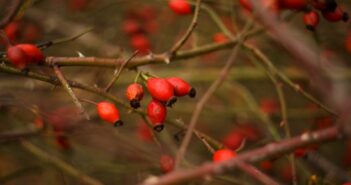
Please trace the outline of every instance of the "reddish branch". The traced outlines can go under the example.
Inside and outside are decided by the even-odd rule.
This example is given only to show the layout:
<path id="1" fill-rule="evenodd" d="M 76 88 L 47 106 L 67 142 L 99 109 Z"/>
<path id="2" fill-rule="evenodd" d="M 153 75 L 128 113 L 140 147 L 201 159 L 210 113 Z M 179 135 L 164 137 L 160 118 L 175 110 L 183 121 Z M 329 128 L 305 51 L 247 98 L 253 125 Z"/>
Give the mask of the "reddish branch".
<path id="1" fill-rule="evenodd" d="M 230 160 L 219 163 L 207 163 L 194 169 L 184 169 L 175 171 L 163 176 L 152 182 L 142 183 L 142 185 L 159 185 L 174 184 L 183 182 L 207 176 L 212 175 L 220 174 L 229 169 L 231 169 L 237 166 L 239 162 L 247 162 L 252 163 L 256 162 L 279 155 L 285 154 L 290 152 L 297 148 L 305 146 L 316 143 L 323 142 L 336 139 L 341 137 L 341 133 L 338 127 L 334 126 L 329 128 L 313 132 L 303 134 L 280 142 L 268 144 L 264 146 L 250 151 L 244 152 L 234 158 Z"/>

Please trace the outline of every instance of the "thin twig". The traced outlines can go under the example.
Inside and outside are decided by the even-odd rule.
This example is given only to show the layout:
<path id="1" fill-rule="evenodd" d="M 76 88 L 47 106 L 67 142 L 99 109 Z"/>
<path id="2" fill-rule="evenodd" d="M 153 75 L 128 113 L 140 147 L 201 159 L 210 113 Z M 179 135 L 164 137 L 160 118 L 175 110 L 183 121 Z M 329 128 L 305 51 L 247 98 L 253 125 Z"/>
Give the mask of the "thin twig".
<path id="1" fill-rule="evenodd" d="M 53 155 L 48 153 L 36 146 L 30 142 L 23 140 L 22 142 L 21 140 L 21 145 L 29 152 L 41 159 L 50 163 L 51 163 L 73 177 L 74 177 L 83 182 L 90 185 L 103 185 L 103 183 L 87 175 L 75 168 L 71 165 Z"/>
<path id="2" fill-rule="evenodd" d="M 189 26 L 186 32 L 181 39 L 176 42 L 174 46 L 170 49 L 170 53 L 169 53 L 172 58 L 173 56 L 173 55 L 177 53 L 177 52 L 185 43 L 191 35 L 193 31 L 197 25 L 197 22 L 200 9 L 201 1 L 203 0 L 197 0 L 196 3 L 195 7 L 195 11 L 190 25 Z"/>
<path id="3" fill-rule="evenodd" d="M 117 98 L 109 93 L 107 93 L 101 89 L 99 88 L 88 85 L 86 85 L 76 82 L 77 81 L 68 80 L 67 83 L 68 83 L 70 87 L 79 89 L 84 90 L 88 92 L 93 93 L 100 96 L 110 100 L 115 103 L 120 105 L 132 112 L 135 113 L 142 115 L 146 115 L 146 112 L 140 109 L 132 109 L 129 104 L 122 101 Z M 8 66 L 4 64 L 0 64 L 0 72 L 1 72 L 14 75 L 26 77 L 38 80 L 49 83 L 55 85 L 62 85 L 62 83 L 60 83 L 59 79 L 53 76 L 48 76 L 31 71 L 27 72 L 24 72 L 16 68 Z M 197 130 L 193 131 L 197 133 L 206 139 L 211 145 L 216 146 L 216 148 L 220 148 L 223 146 L 220 142 L 216 140 L 204 133 Z M 166 121 L 165 122 L 182 129 L 187 129 L 188 127 L 182 123 L 178 121 L 170 119 L 166 119 Z"/>
<path id="4" fill-rule="evenodd" d="M 225 65 L 222 69 L 218 77 L 211 85 L 196 105 L 190 121 L 189 126 L 186 133 L 178 152 L 177 152 L 175 164 L 176 169 L 178 168 L 183 158 L 187 148 L 190 142 L 192 134 L 197 122 L 200 115 L 205 105 L 209 99 L 212 95 L 218 88 L 223 82 L 226 78 L 230 69 L 234 63 L 236 57 L 239 49 L 238 45 L 234 47 L 232 52 Z"/>
<path id="5" fill-rule="evenodd" d="M 104 88 L 105 92 L 107 92 L 111 89 L 113 85 L 118 79 L 121 73 L 124 68 L 138 53 L 138 51 L 135 51 L 130 57 L 121 64 L 117 72 L 116 74 L 115 72 L 115 74 L 111 80 L 105 88 L 105 90 Z"/>
<path id="6" fill-rule="evenodd" d="M 12 21 L 15 16 L 16 16 L 18 11 L 19 11 L 22 4 L 23 4 L 24 0 L 12 0 L 10 4 L 9 9 L 5 16 L 0 20 L 0 29 L 4 28 L 8 23 Z"/>
<path id="7" fill-rule="evenodd" d="M 90 120 L 90 116 L 89 115 L 84 109 L 78 98 L 77 98 L 75 94 L 68 83 L 61 71 L 57 65 L 54 65 L 53 67 L 54 71 L 56 74 L 62 85 L 67 92 L 71 97 L 74 103 L 79 109 L 84 116 L 85 116 L 87 120 Z"/>
<path id="8" fill-rule="evenodd" d="M 329 113 L 335 115 L 333 116 L 337 116 L 337 113 L 336 113 L 328 107 L 314 97 L 310 94 L 302 89 L 299 85 L 296 84 L 291 80 L 284 74 L 275 67 L 271 61 L 267 58 L 265 54 L 264 54 L 258 49 L 254 47 L 247 44 L 243 44 L 244 48 L 251 52 L 258 60 L 264 63 L 273 74 L 275 74 L 285 83 L 299 93 L 304 97 L 310 101 L 316 104 L 323 109 Z"/>
<path id="9" fill-rule="evenodd" d="M 214 175 L 224 173 L 226 170 L 234 168 L 240 162 L 245 162 L 252 163 L 256 162 L 275 156 L 284 154 L 290 152 L 296 148 L 301 147 L 320 142 L 324 142 L 337 139 L 337 138 L 341 137 L 341 133 L 338 127 L 335 126 L 330 128 L 324 129 L 309 133 L 305 133 L 301 135 L 288 139 L 279 142 L 268 144 L 264 146 L 250 151 L 244 152 L 232 159 L 228 160 L 218 163 L 207 163 L 196 168 L 190 169 L 185 169 L 177 170 L 156 179 L 152 182 L 145 182 L 141 185 L 159 185 L 178 184 L 180 183 L 209 175 Z"/>

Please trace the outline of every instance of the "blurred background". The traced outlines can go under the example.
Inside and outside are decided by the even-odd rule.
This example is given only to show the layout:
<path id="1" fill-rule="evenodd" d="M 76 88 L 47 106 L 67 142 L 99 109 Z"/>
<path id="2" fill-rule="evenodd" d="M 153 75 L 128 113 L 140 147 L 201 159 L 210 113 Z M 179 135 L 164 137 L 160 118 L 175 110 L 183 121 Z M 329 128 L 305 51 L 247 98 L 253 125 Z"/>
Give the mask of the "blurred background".
<path id="1" fill-rule="evenodd" d="M 122 127 L 115 128 L 98 117 L 95 104 L 82 102 L 84 108 L 92 118 L 88 120 L 80 115 L 71 98 L 64 89 L 38 80 L 6 74 L 0 72 L 0 184 L 13 185 L 37 185 L 88 184 L 81 180 L 81 175 L 72 175 L 66 168 L 46 160 L 42 154 L 53 156 L 70 165 L 76 170 L 98 180 L 104 184 L 138 184 L 148 177 L 161 175 L 167 172 L 159 159 L 166 155 L 174 158 L 184 134 L 184 130 L 171 124 L 165 123 L 165 129 L 158 133 L 149 128 L 140 115 L 133 113 L 121 105 L 116 104 L 124 123 Z M 75 40 L 51 46 L 42 50 L 46 56 L 65 57 L 75 57 L 128 58 L 136 50 L 140 50 L 138 58 L 151 53 L 162 53 L 167 51 L 182 37 L 191 21 L 192 15 L 178 15 L 170 10 L 167 0 L 27 0 L 15 20 L 3 29 L 12 43 L 41 43 L 71 37 L 91 29 L 93 29 Z M 282 120 L 281 107 L 275 85 L 267 75 L 267 69 L 242 48 L 227 79 L 206 104 L 196 128 L 239 153 L 274 141 L 268 127 L 275 127 L 283 138 L 289 137 L 285 126 L 280 124 Z M 196 104 L 206 90 L 217 77 L 230 54 L 230 46 L 222 49 L 185 59 L 171 61 L 170 64 L 139 66 L 139 70 L 161 77 L 181 77 L 190 83 L 199 92 L 194 100 L 188 97 L 180 98 L 172 108 L 168 108 L 167 118 L 181 125 L 189 122 Z M 279 17 L 298 30 L 302 40 L 318 48 L 317 52 L 333 61 L 340 61 L 345 68 L 345 75 L 339 76 L 349 84 L 351 75 L 349 60 L 351 53 L 351 41 L 350 22 L 329 22 L 322 18 L 314 33 L 306 29 L 303 21 L 304 11 L 290 10 L 282 10 Z M 294 152 L 298 184 L 341 184 L 342 180 L 303 157 L 306 151 L 312 151 L 325 158 L 348 174 L 351 166 L 351 143 L 345 140 L 312 146 Z M 319 107 L 283 81 L 279 79 L 277 83 L 283 90 L 286 101 L 287 119 L 291 136 L 318 129 L 326 128 L 334 124 L 336 117 Z M 278 70 L 314 97 L 322 101 L 320 95 L 306 73 L 293 63 L 295 59 L 263 32 L 251 37 L 247 42 L 259 49 L 267 56 Z M 239 1 L 227 0 L 204 0 L 203 4 L 216 14 L 221 22 L 234 36 L 242 30 L 245 24 L 252 16 L 240 6 Z M 202 46 L 227 42 L 227 38 L 216 25 L 206 10 L 200 10 L 198 25 L 181 51 L 193 50 Z M 66 78 L 94 87 L 105 87 L 114 74 L 115 68 L 87 66 L 61 67 Z M 254 165 L 282 183 L 288 184 L 292 183 L 292 172 L 288 154 L 264 161 Z M 211 154 L 200 140 L 194 136 L 186 153 L 184 165 L 190 168 L 211 160 Z M 207 184 L 260 184 L 240 170 L 235 170 L 210 180 Z M 128 103 L 125 94 L 126 87 L 133 81 L 137 73 L 133 70 L 124 70 L 110 92 L 116 98 Z M 75 89 L 76 96 L 96 102 L 107 100 L 103 97 L 83 90 Z M 52 69 L 46 66 L 31 66 L 29 70 L 50 76 L 55 75 Z M 6 0 L 0 0 L 0 16 L 4 16 L 11 3 Z M 339 0 L 338 4 L 348 13 L 351 9 L 351 2 Z M 152 99 L 146 91 L 140 110 L 145 110 L 147 103 Z M 2 51 L 7 50 L 3 40 L 0 46 Z M 329 63 L 319 63 L 324 68 L 328 68 Z M 195 181 L 188 184 L 201 184 L 203 181 Z M 258 23 L 253 27 L 260 28 Z"/>

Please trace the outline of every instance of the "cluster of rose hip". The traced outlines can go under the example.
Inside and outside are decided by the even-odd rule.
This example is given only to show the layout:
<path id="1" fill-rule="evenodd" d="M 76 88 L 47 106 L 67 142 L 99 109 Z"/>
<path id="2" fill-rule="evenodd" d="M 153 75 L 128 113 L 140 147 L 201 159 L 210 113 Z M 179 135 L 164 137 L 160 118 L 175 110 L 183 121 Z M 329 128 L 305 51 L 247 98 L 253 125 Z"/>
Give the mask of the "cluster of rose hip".
<path id="1" fill-rule="evenodd" d="M 146 88 L 153 98 L 152 101 L 148 103 L 147 108 L 147 116 L 150 120 L 153 125 L 154 129 L 159 132 L 163 129 L 164 125 L 163 125 L 167 115 L 167 110 L 166 106 L 171 106 L 177 101 L 177 97 L 182 97 L 188 95 L 191 97 L 195 97 L 196 93 L 195 89 L 190 86 L 186 81 L 180 78 L 176 77 L 165 78 L 151 77 L 143 76 L 146 81 Z M 104 101 L 97 104 L 97 111 L 100 118 L 112 124 L 117 127 L 123 125 L 123 123 L 120 119 L 119 111 L 118 110 L 113 103 Z M 144 96 L 144 88 L 141 84 L 137 83 L 132 83 L 127 87 L 126 92 L 126 96 L 130 103 L 130 106 L 135 109 L 140 107 L 140 102 Z"/>
<path id="2" fill-rule="evenodd" d="M 130 45 L 131 45 L 133 49 L 137 50 L 142 53 L 148 53 L 151 47 L 151 44 L 149 40 L 148 35 L 154 33 L 158 28 L 158 24 L 156 20 L 155 22 L 156 16 L 156 12 L 154 8 L 147 6 L 144 7 L 140 8 L 137 11 L 131 10 L 127 12 L 127 18 L 123 21 L 122 26 L 122 30 L 125 34 L 129 36 L 130 40 Z"/>
<path id="3" fill-rule="evenodd" d="M 167 110 L 166 106 L 171 106 L 177 101 L 177 97 L 182 97 L 188 95 L 191 97 L 195 97 L 196 93 L 195 89 L 190 86 L 186 81 L 180 78 L 176 77 L 165 78 L 153 77 L 144 77 L 146 81 L 146 87 L 148 91 L 152 97 L 152 100 L 148 103 L 147 108 L 147 115 L 156 131 L 161 131 L 164 126 L 163 124 L 166 118 L 167 114 Z M 136 108 L 140 107 L 140 102 L 143 98 L 144 94 L 144 89 L 142 85 L 138 83 L 134 83 L 129 85 L 126 91 L 126 95 L 130 103 L 131 107 Z"/>
<path id="4" fill-rule="evenodd" d="M 307 28 L 312 31 L 318 26 L 320 18 L 318 11 L 320 12 L 325 19 L 331 22 L 335 22 L 342 21 L 346 22 L 349 18 L 349 15 L 339 6 L 335 0 L 261 0 L 261 3 L 275 14 L 279 14 L 281 10 L 285 10 L 287 9 L 292 10 L 296 10 L 305 12 L 304 15 L 303 20 Z M 250 0 L 239 0 L 242 7 L 249 11 L 252 11 L 252 6 Z"/>
<path id="5" fill-rule="evenodd" d="M 6 56 L 8 60 L 8 61 L 21 70 L 26 68 L 29 65 L 34 64 L 38 64 L 43 61 L 44 57 L 44 56 L 41 51 L 36 45 L 30 44 L 24 44 L 10 45 L 10 43 L 7 47 L 6 52 Z"/>

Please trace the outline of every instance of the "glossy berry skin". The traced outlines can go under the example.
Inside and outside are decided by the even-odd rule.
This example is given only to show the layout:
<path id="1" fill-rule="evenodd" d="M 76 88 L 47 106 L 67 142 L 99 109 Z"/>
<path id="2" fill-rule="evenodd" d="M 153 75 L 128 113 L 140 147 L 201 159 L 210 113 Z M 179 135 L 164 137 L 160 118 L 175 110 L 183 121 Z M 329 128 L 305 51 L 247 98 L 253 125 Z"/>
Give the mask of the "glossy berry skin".
<path id="1" fill-rule="evenodd" d="M 104 102 L 99 102 L 97 105 L 97 110 L 99 117 L 103 120 L 112 124 L 116 127 L 124 125 L 123 124 L 123 123 L 120 119 L 119 111 L 115 106 L 115 105 L 109 102 L 106 102 L 102 101 Z"/>
<path id="2" fill-rule="evenodd" d="M 27 63 L 30 64 L 37 64 L 43 61 L 44 57 L 40 49 L 36 46 L 32 44 L 19 44 L 15 46 L 19 48 L 20 48 L 24 51 L 28 58 L 27 59 Z"/>
<path id="3" fill-rule="evenodd" d="M 165 121 L 167 114 L 167 110 L 165 106 L 163 104 L 156 100 L 152 100 L 147 106 L 147 115 L 151 122 L 154 126 L 154 130 L 158 131 L 158 132 L 162 131 L 163 127 L 163 122 Z"/>
<path id="4" fill-rule="evenodd" d="M 221 150 L 217 150 L 213 155 L 213 161 L 216 162 L 220 162 L 234 158 L 236 155 L 236 153 L 231 150 L 227 149 L 219 149 Z"/>
<path id="5" fill-rule="evenodd" d="M 176 13 L 176 14 L 183 15 L 187 15 L 192 13 L 192 9 L 191 5 L 186 1 L 188 0 L 170 0 L 168 4 L 172 11 Z"/>
<path id="6" fill-rule="evenodd" d="M 309 12 L 304 14 L 304 15 L 303 19 L 307 29 L 313 31 L 314 31 L 317 26 L 318 26 L 319 22 L 319 14 L 315 11 L 311 11 Z"/>
<path id="7" fill-rule="evenodd" d="M 297 10 L 302 9 L 308 5 L 308 0 L 280 0 L 280 5 L 284 8 L 289 9 L 293 9 Z"/>
<path id="8" fill-rule="evenodd" d="M 131 107 L 136 108 L 140 107 L 140 102 L 142 99 L 144 95 L 144 93 L 143 86 L 137 83 L 133 83 L 128 86 L 126 92 L 126 96 L 127 98 L 130 102 Z"/>
<path id="9" fill-rule="evenodd" d="M 168 173 L 172 171 L 173 171 L 175 163 L 175 161 L 173 157 L 168 155 L 162 155 L 160 158 L 160 166 L 163 173 Z"/>
<path id="10" fill-rule="evenodd" d="M 196 92 L 195 89 L 190 86 L 187 82 L 180 78 L 176 77 L 169 77 L 171 78 L 167 78 L 167 81 L 174 87 L 174 91 L 175 95 L 179 97 L 183 96 L 188 95 L 193 98 L 194 97 L 196 96 Z"/>
<path id="11" fill-rule="evenodd" d="M 345 22 L 348 21 L 349 17 L 347 13 L 343 11 L 340 7 L 338 7 L 333 11 L 322 11 L 322 14 L 325 19 L 331 22 L 336 22 L 341 21 L 341 20 Z"/>
<path id="12" fill-rule="evenodd" d="M 26 66 L 27 62 L 27 58 L 28 58 L 25 52 L 20 48 L 16 46 L 11 46 L 7 48 L 6 54 L 9 61 L 15 66 L 20 69 L 24 69 Z"/>
<path id="13" fill-rule="evenodd" d="M 174 96 L 174 86 L 165 79 L 161 78 L 152 78 L 154 77 L 147 79 L 147 83 L 146 85 L 149 92 L 153 98 L 162 102 L 166 102 L 168 105 L 172 105 L 176 100 L 176 99 Z"/>
<path id="14" fill-rule="evenodd" d="M 223 33 L 221 32 L 217 32 L 219 33 L 215 33 L 213 36 L 213 41 L 216 43 L 223 43 L 228 41 L 229 40 L 227 36 Z"/>

